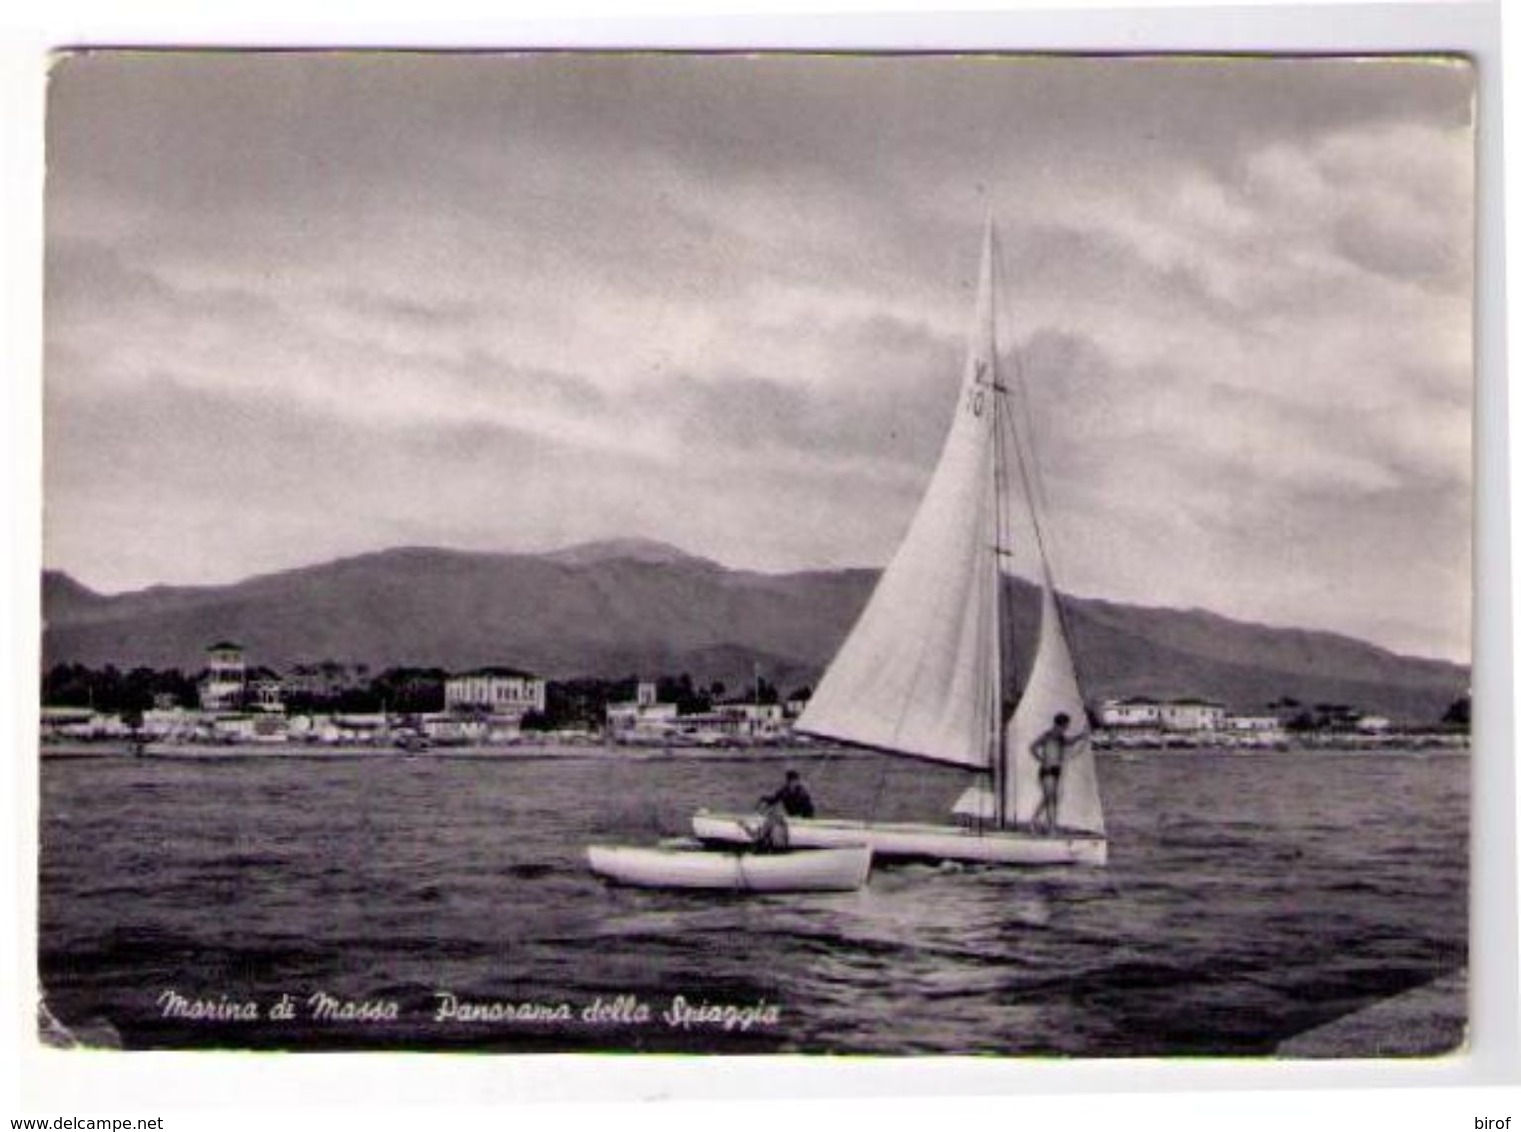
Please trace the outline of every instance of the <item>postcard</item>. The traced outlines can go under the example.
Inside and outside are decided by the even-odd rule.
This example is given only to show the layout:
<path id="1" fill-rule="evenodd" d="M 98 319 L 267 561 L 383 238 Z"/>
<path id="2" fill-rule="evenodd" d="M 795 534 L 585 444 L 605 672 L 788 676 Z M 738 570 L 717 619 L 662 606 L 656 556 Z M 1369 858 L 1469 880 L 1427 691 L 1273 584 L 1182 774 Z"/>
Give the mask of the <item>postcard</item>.
<path id="1" fill-rule="evenodd" d="M 38 1041 L 60 1048 L 1045 1058 L 1432 1059 L 1468 1042 L 1475 491 L 1476 68 L 1458 55 L 254 51 L 121 49 L 66 52 L 51 67 L 47 98 L 38 927 Z"/>

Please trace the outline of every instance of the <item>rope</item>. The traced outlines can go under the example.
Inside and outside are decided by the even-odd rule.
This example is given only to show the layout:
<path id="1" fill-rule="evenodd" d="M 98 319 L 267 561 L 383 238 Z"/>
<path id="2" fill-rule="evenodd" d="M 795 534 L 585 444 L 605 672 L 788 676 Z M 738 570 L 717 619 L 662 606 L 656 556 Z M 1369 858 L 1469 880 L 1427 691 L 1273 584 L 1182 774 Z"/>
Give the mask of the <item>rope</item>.
<path id="1" fill-rule="evenodd" d="M 1022 445 L 1014 420 L 1008 422 L 1040 561 L 1043 581 L 1052 594 L 1059 624 L 1069 645 L 1068 651 L 1080 689 L 1086 686 L 1079 658 L 1071 649 L 1070 621 L 1064 596 L 1055 583 L 1055 573 L 1052 565 L 1053 553 L 1045 534 L 1048 503 L 1039 457 L 1037 437 L 1025 373 L 1022 353 L 1017 342 L 1011 346 L 1014 374 L 1013 386 L 1027 439 Z"/>

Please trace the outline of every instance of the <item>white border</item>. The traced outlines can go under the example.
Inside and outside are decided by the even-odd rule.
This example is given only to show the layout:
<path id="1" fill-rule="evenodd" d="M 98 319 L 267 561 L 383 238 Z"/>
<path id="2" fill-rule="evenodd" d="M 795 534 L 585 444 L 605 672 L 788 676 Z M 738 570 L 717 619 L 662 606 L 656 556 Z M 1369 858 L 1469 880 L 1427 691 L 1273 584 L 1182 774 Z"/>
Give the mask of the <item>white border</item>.
<path id="1" fill-rule="evenodd" d="M 835 2 L 832 15 L 784 14 L 717 14 L 705 3 L 644 3 L 637 19 L 608 4 L 570 3 L 501 17 L 499 5 L 458 0 L 422 4 L 366 4 L 364 24 L 291 0 L 240 0 L 210 16 L 197 5 L 101 2 L 55 3 L 27 24 L 0 24 L 4 239 L 0 337 L 7 362 L 5 428 L 11 459 L 6 530 L 15 534 L 0 634 L 9 645 L 0 675 L 0 710 L 10 742 L 18 830 L 35 831 L 34 721 L 40 528 L 40 269 L 42 69 L 47 48 L 92 45 L 595 47 L 1315 52 L 1459 51 L 1476 59 L 1479 79 L 1479 257 L 1476 424 L 1479 493 L 1476 561 L 1474 863 L 1472 1052 L 1436 1062 L 1081 1061 L 957 1059 L 540 1057 L 405 1055 L 60 1054 L 36 1048 L 24 988 L 35 983 L 35 833 L 3 838 L 8 905 L 20 909 L 13 929 L 0 928 L 0 1088 L 0 1119 L 20 1114 L 155 1115 L 215 1107 L 217 1125 L 244 1122 L 225 1107 L 295 1105 L 278 1117 L 299 1127 L 337 1120 L 417 1118 L 415 1107 L 545 1100 L 610 1102 L 653 1099 L 836 1098 L 807 1105 L 804 1117 L 846 1118 L 842 1098 L 920 1098 L 883 1103 L 879 1116 L 985 1121 L 988 1103 L 943 1098 L 1023 1095 L 1016 1119 L 1073 1127 L 1078 1112 L 1097 1122 L 1185 1127 L 1279 1128 L 1287 1118 L 1327 1129 L 1372 1119 L 1389 1128 L 1472 1128 L 1474 1116 L 1520 1115 L 1516 1091 L 1473 1090 L 1521 1081 L 1518 1032 L 1516 792 L 1512 665 L 1508 437 L 1505 359 L 1499 5 L 1495 4 L 1180 5 L 1164 10 L 1127 2 L 943 15 Z M 721 1124 L 799 1119 L 795 1104 L 757 1110 L 728 1102 L 712 1112 Z M 639 1124 L 640 1109 L 586 1110 L 598 1122 Z M 450 1108 L 449 1120 L 486 1120 L 481 1111 Z M 849 1101 L 850 1120 L 863 1118 L 858 1101 Z M 1341 1091 L 1328 1111 L 1325 1089 Z"/>

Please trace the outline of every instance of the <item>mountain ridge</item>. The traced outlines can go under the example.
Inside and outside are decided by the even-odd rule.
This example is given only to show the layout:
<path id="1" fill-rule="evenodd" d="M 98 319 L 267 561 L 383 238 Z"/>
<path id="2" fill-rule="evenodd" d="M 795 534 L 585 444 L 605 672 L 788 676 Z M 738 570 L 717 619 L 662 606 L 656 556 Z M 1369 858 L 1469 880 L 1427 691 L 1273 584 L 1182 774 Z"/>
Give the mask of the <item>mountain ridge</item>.
<path id="1" fill-rule="evenodd" d="M 155 588 L 102 595 L 57 570 L 43 572 L 44 662 L 199 669 L 207 643 L 227 637 L 247 646 L 251 662 L 277 669 L 328 658 L 380 667 L 413 664 L 458 669 L 503 662 L 551 677 L 679 674 L 741 686 L 756 666 L 782 689 L 815 682 L 866 602 L 879 571 L 862 568 L 767 574 L 736 570 L 652 540 L 604 540 L 537 554 L 398 547 L 251 577 L 228 585 Z M 1094 699 L 1123 695 L 1202 696 L 1248 709 L 1287 695 L 1305 702 L 1342 702 L 1402 720 L 1434 720 L 1468 685 L 1468 669 L 1446 661 L 1406 656 L 1341 634 L 1236 621 L 1207 610 L 1179 610 L 1066 597 L 1071 640 L 1086 689 Z M 1007 585 L 1016 638 L 1031 640 L 1038 613 L 1035 587 L 1012 578 Z"/>

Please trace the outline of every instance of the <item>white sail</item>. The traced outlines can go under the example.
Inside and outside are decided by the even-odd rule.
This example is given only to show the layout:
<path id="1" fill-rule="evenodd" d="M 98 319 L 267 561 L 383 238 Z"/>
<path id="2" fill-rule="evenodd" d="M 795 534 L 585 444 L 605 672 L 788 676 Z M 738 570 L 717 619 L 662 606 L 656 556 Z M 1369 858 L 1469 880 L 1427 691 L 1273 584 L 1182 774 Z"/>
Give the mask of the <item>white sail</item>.
<path id="1" fill-rule="evenodd" d="M 1104 826 L 1090 729 L 1070 650 L 1054 592 L 1048 577 L 1043 587 L 1039 641 L 1028 680 L 1006 734 L 1005 812 L 1013 823 L 1030 823 L 1041 803 L 1039 766 L 1030 748 L 1037 738 L 1052 726 L 1058 713 L 1068 716 L 1067 736 L 1083 736 L 1068 748 L 1060 776 L 1056 824 L 1063 829 L 1102 833 Z"/>
<path id="2" fill-rule="evenodd" d="M 985 776 L 956 802 L 955 813 L 985 823 L 1027 827 L 1042 803 L 1038 766 L 1030 747 L 1060 714 L 1068 716 L 1068 735 L 1081 736 L 1066 752 L 1055 821 L 1063 830 L 1102 835 L 1104 822 L 1086 713 L 1042 540 L 1032 436 L 1022 435 L 1006 388 L 997 380 L 992 223 L 987 230 L 973 333 L 954 421 L 924 499 L 897 553 L 798 723 L 800 731 L 978 769 Z M 1039 633 L 1028 679 L 1005 729 L 1003 704 L 1004 621 L 1000 609 L 1001 563 L 1013 525 L 1009 504 L 1022 495 L 1043 583 Z"/>
<path id="3" fill-rule="evenodd" d="M 976 317 L 954 420 L 930 484 L 900 548 L 884 572 L 864 611 L 815 691 L 797 726 L 808 733 L 969 767 L 989 769 L 997 746 L 1001 676 L 998 630 L 998 573 L 994 545 L 994 481 L 996 348 L 993 327 L 992 233 L 989 225 L 980 277 Z"/>

